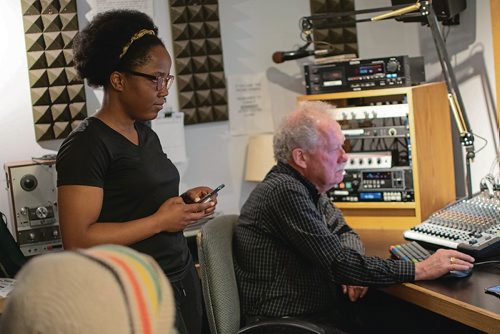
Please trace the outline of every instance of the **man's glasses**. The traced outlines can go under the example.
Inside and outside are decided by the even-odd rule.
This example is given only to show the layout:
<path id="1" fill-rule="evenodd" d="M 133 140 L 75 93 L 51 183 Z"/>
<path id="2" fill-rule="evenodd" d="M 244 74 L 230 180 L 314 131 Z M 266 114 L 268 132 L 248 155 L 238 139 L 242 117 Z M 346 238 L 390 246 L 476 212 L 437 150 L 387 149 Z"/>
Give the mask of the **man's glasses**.
<path id="1" fill-rule="evenodd" d="M 122 71 L 136 76 L 140 76 L 148 79 L 155 83 L 156 83 L 156 91 L 160 92 L 164 90 L 165 88 L 169 90 L 173 82 L 175 77 L 174 76 L 169 74 L 165 76 L 166 75 L 153 75 L 135 71 L 131 70 L 124 70 Z"/>

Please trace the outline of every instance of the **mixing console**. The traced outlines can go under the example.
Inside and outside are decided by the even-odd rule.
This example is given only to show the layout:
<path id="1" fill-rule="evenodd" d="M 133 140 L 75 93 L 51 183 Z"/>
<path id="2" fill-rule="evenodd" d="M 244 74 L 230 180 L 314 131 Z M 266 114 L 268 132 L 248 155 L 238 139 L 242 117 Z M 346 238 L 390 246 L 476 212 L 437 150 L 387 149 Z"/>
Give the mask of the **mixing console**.
<path id="1" fill-rule="evenodd" d="M 438 247 L 445 247 L 455 249 L 479 258 L 489 256 L 500 255 L 500 195 L 491 196 L 487 191 L 478 194 L 469 199 L 460 200 L 434 213 L 426 220 L 422 223 L 404 232 L 404 237 L 409 240 L 419 241 L 431 246 Z"/>

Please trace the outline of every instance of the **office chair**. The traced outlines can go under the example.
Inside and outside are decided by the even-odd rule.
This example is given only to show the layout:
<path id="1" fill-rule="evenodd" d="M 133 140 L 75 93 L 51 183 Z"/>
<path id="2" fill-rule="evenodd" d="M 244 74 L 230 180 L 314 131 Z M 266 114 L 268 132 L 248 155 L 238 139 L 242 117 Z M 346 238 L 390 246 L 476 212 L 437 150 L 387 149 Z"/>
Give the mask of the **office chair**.
<path id="1" fill-rule="evenodd" d="M 9 278 L 13 278 L 24 264 L 26 263 L 27 259 L 20 250 L 18 245 L 11 234 L 8 229 L 5 215 L 0 211 L 0 277 Z"/>
<path id="2" fill-rule="evenodd" d="M 232 250 L 232 244 L 234 227 L 238 219 L 238 215 L 223 215 L 212 219 L 203 225 L 197 236 L 198 252 L 200 267 L 200 274 L 208 321 L 212 334 L 257 333 L 272 333 L 280 330 L 289 333 L 300 333 L 325 334 L 324 330 L 313 324 L 302 320 L 284 318 L 268 320 L 252 324 L 240 329 L 240 306 L 238 289 L 233 265 Z"/>

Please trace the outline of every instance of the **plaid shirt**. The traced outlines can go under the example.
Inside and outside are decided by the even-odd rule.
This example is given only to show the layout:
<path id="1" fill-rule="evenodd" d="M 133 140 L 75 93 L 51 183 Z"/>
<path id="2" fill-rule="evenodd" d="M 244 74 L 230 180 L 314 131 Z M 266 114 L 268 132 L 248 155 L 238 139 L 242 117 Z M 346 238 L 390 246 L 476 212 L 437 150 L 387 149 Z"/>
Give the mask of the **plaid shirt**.
<path id="1" fill-rule="evenodd" d="M 414 280 L 415 270 L 414 264 L 402 261 L 363 256 L 364 248 L 357 234 L 347 225 L 339 209 L 333 206 L 325 194 L 319 194 L 314 186 L 287 164 L 278 163 L 268 174 L 263 182 L 258 185 L 242 208 L 238 224 L 235 231 L 234 250 L 235 270 L 239 288 L 242 311 L 245 316 L 264 316 L 273 317 L 306 315 L 329 311 L 335 307 L 335 297 L 338 284 L 370 286 L 381 286 Z"/>

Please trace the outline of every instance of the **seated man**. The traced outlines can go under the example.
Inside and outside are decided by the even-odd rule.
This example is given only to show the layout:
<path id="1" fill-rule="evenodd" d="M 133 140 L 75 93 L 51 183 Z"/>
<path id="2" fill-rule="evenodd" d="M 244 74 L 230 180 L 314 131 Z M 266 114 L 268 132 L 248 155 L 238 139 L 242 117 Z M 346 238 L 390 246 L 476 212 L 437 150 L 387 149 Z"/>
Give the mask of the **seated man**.
<path id="1" fill-rule="evenodd" d="M 343 148 L 344 138 L 339 125 L 328 111 L 333 107 L 323 102 L 305 102 L 286 118 L 274 138 L 274 153 L 277 164 L 270 171 L 263 182 L 255 188 L 242 208 L 239 221 L 236 227 L 234 245 L 235 269 L 239 287 L 243 315 L 247 323 L 270 317 L 294 316 L 321 324 L 326 323 L 333 327 L 350 328 L 344 324 L 346 318 L 339 304 L 342 294 L 337 295 L 338 287 L 352 302 L 366 295 L 367 286 L 384 286 L 396 283 L 435 279 L 453 270 L 464 270 L 472 268 L 474 259 L 468 255 L 452 250 L 439 250 L 426 260 L 416 264 L 403 261 L 364 256 L 363 246 L 357 234 L 347 225 L 339 209 L 332 204 L 324 193 L 342 180 L 347 156 Z"/>

